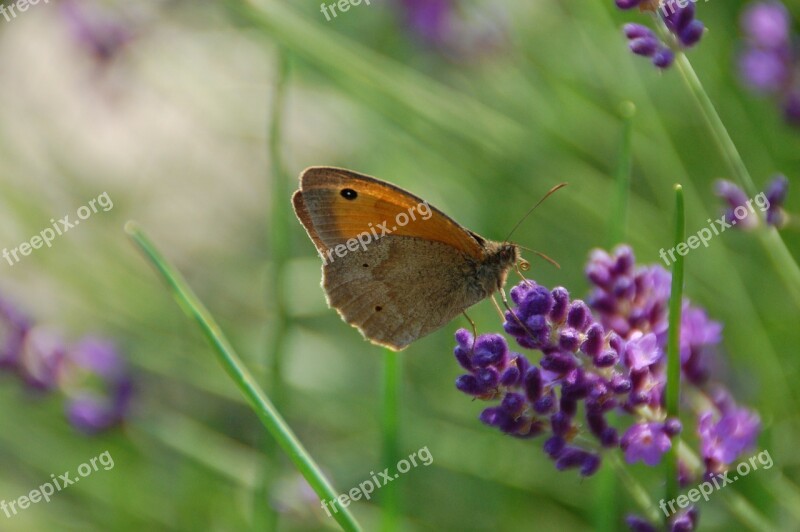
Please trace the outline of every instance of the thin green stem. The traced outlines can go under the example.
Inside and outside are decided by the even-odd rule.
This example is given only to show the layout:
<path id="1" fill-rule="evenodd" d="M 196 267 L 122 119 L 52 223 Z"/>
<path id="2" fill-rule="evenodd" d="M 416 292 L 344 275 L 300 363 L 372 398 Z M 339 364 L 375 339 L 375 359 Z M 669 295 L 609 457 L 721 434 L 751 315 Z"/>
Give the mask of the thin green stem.
<path id="1" fill-rule="evenodd" d="M 684 258 L 680 250 L 686 247 L 685 241 L 685 212 L 683 190 L 680 184 L 674 186 L 675 197 L 674 245 L 678 252 L 672 268 L 671 290 L 669 304 L 669 323 L 667 351 L 666 409 L 668 418 L 679 419 L 680 387 L 681 372 L 680 359 L 680 337 L 682 306 L 682 297 L 684 277 Z M 672 500 L 678 496 L 678 466 L 677 437 L 667 455 L 666 466 L 666 500 Z"/>
<path id="2" fill-rule="evenodd" d="M 399 415 L 401 388 L 402 362 L 400 354 L 385 348 L 383 358 L 384 365 L 383 372 L 382 438 L 382 463 L 384 467 L 394 468 L 400 459 L 399 424 Z M 382 530 L 386 532 L 392 532 L 398 529 L 399 505 L 399 491 L 395 484 L 389 483 L 383 489 L 382 497 L 383 505 Z"/>
<path id="3" fill-rule="evenodd" d="M 685 54 L 678 52 L 675 63 L 686 85 L 696 102 L 718 148 L 733 176 L 744 189 L 750 197 L 754 197 L 758 191 L 735 145 L 711 100 Z M 794 298 L 796 303 L 800 306 L 800 267 L 781 237 L 773 227 L 757 233 L 760 242 L 767 252 L 776 270 Z M 660 27 L 664 28 L 661 22 Z"/>
<path id="4" fill-rule="evenodd" d="M 340 505 L 333 488 L 316 463 L 266 395 L 250 372 L 242 362 L 212 316 L 192 290 L 179 272 L 165 259 L 152 242 L 135 222 L 131 221 L 125 225 L 125 230 L 159 274 L 184 312 L 198 324 L 203 334 L 213 347 L 220 363 L 248 401 L 256 414 L 266 428 L 322 501 L 329 501 L 333 517 L 344 531 L 361 531 L 360 527 L 348 509 Z"/>

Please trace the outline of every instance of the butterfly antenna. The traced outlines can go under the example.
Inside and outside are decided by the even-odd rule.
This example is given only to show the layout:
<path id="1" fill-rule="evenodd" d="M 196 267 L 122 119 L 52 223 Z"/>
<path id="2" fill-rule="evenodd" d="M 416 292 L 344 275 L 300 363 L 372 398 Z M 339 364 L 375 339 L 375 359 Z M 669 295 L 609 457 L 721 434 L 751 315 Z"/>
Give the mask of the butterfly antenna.
<path id="1" fill-rule="evenodd" d="M 565 183 L 561 183 L 551 188 L 533 207 L 532 206 L 529 210 L 517 223 L 513 228 L 504 241 L 504 242 L 508 242 L 511 236 L 519 227 L 532 212 L 544 201 L 550 196 L 558 190 L 568 185 Z"/>

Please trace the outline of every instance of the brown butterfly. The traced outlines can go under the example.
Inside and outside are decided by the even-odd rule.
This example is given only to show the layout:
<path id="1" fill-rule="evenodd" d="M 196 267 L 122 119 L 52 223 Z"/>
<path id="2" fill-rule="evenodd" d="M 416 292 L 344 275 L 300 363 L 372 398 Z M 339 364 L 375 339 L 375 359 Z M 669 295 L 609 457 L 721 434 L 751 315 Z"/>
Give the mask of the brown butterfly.
<path id="1" fill-rule="evenodd" d="M 518 246 L 512 243 L 490 241 L 465 228 L 423 200 L 396 186 L 349 170 L 329 167 L 310 167 L 300 175 L 300 189 L 295 192 L 292 199 L 295 212 L 323 259 L 322 283 L 329 305 L 337 310 L 346 322 L 358 328 L 365 338 L 377 344 L 401 351 L 414 341 L 444 326 L 460 313 L 503 287 L 509 269 L 519 262 L 526 270 L 527 263 L 520 258 Z"/>

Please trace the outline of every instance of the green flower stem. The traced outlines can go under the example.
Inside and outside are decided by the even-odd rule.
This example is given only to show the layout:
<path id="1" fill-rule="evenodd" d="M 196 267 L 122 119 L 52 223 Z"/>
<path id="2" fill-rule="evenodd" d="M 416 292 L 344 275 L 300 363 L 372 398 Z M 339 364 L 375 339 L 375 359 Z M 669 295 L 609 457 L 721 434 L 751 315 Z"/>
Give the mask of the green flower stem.
<path id="1" fill-rule="evenodd" d="M 679 419 L 680 385 L 681 374 L 680 359 L 680 337 L 684 272 L 684 258 L 679 252 L 672 266 L 671 290 L 669 304 L 669 328 L 668 333 L 667 356 L 666 405 L 668 418 Z M 672 500 L 678 496 L 678 459 L 677 444 L 679 440 L 676 436 L 666 458 L 666 500 Z M 674 186 L 675 194 L 674 245 L 677 246 L 685 241 L 685 214 L 683 190 L 680 184 Z"/>
<path id="2" fill-rule="evenodd" d="M 733 176 L 744 189 L 750 197 L 754 197 L 758 191 L 734 143 L 708 95 L 704 89 L 699 78 L 685 54 L 677 53 L 675 63 L 687 87 L 694 98 L 721 154 L 729 167 Z M 778 273 L 794 298 L 796 303 L 800 306 L 800 268 L 779 234 L 773 227 L 757 232 L 759 240 L 767 252 Z"/>
<path id="3" fill-rule="evenodd" d="M 400 354 L 387 348 L 384 352 L 383 359 L 384 366 L 383 371 L 382 440 L 382 463 L 384 467 L 394 468 L 400 459 L 399 426 L 399 410 L 401 390 L 402 360 Z M 396 484 L 391 483 L 383 487 L 382 496 L 383 505 L 382 530 L 386 532 L 391 532 L 398 529 L 399 505 L 399 491 Z"/>
<path id="4" fill-rule="evenodd" d="M 188 316 L 196 321 L 202 332 L 214 349 L 220 363 L 248 401 L 256 414 L 269 432 L 288 456 L 322 501 L 334 501 L 329 503 L 332 507 L 332 516 L 344 531 L 361 531 L 360 527 L 348 509 L 339 505 L 333 488 L 316 463 L 268 398 L 249 371 L 244 365 L 212 316 L 193 292 L 179 272 L 165 259 L 150 240 L 135 222 L 131 221 L 125 225 L 125 230 L 166 283 L 179 305 Z"/>

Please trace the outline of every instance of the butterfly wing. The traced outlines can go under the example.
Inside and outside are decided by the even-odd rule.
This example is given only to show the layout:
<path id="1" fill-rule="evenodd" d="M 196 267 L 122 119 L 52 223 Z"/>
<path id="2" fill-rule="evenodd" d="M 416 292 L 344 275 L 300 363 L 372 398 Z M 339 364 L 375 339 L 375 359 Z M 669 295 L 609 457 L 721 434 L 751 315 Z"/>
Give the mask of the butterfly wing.
<path id="1" fill-rule="evenodd" d="M 304 171 L 300 178 L 300 190 L 296 192 L 293 201 L 296 213 L 320 253 L 324 255 L 328 250 L 362 234 L 383 235 L 408 236 L 440 242 L 448 245 L 476 259 L 483 258 L 483 239 L 467 230 L 443 213 L 407 191 L 371 177 L 347 170 L 329 167 L 311 167 Z"/>
<path id="2" fill-rule="evenodd" d="M 469 271 L 469 258 L 451 246 L 435 241 L 391 235 L 374 242 L 367 250 L 358 249 L 325 264 L 323 268 L 323 284 L 330 306 L 336 309 L 345 321 L 358 328 L 365 337 L 375 343 L 400 351 L 414 341 L 444 326 L 465 309 L 481 300 L 487 295 L 465 281 L 465 271 Z"/>
<path id="3" fill-rule="evenodd" d="M 300 176 L 300 189 L 292 196 L 295 211 L 323 259 L 323 286 L 330 306 L 336 309 L 346 322 L 357 327 L 364 336 L 375 343 L 399 350 L 421 337 L 443 326 L 461 312 L 487 295 L 481 287 L 476 287 L 469 277 L 486 254 L 485 241 L 421 199 L 391 184 L 348 170 L 326 167 L 311 167 Z M 346 243 L 361 235 L 372 235 L 364 246 L 349 247 L 344 253 L 334 253 L 334 247 L 344 252 Z"/>

